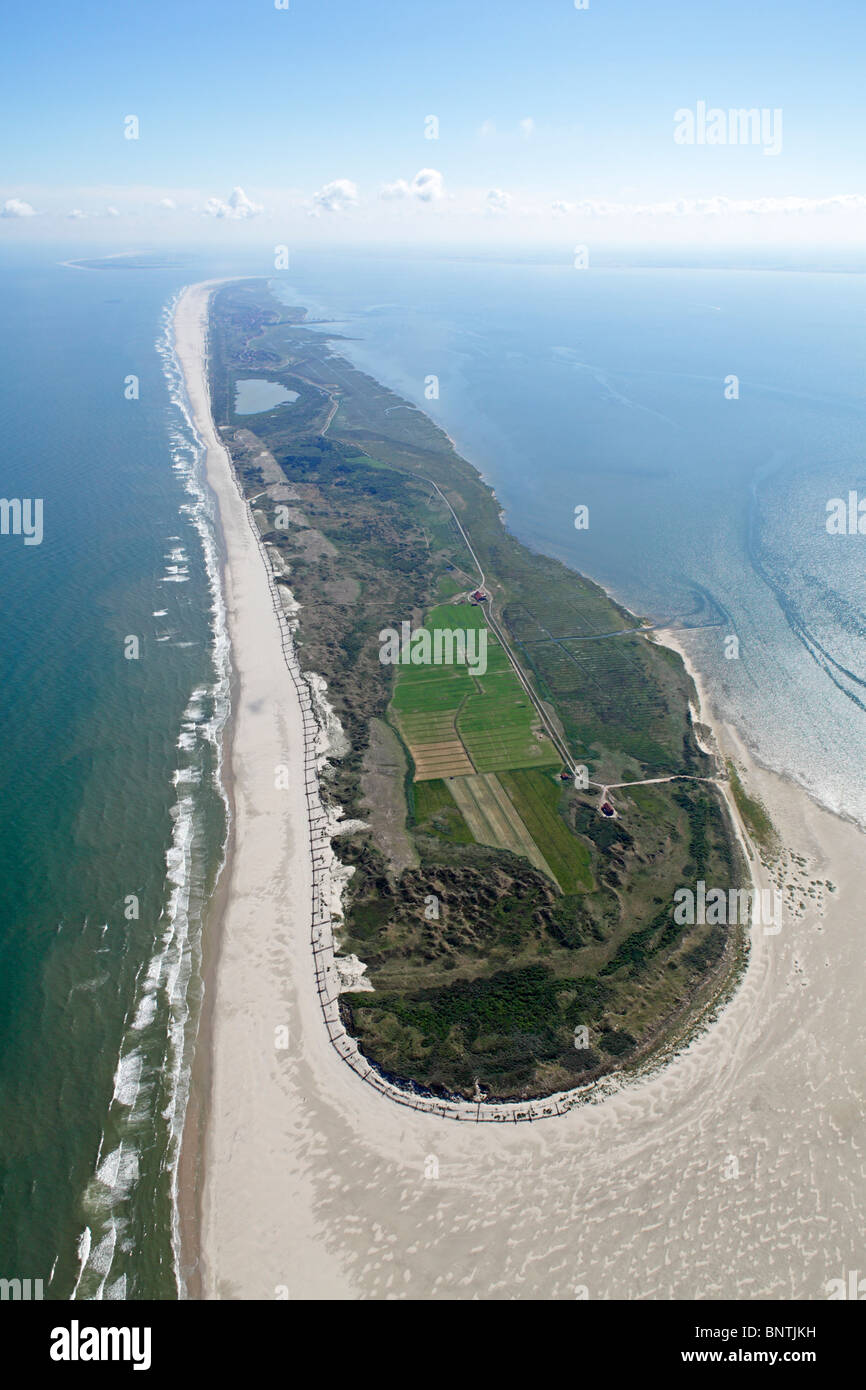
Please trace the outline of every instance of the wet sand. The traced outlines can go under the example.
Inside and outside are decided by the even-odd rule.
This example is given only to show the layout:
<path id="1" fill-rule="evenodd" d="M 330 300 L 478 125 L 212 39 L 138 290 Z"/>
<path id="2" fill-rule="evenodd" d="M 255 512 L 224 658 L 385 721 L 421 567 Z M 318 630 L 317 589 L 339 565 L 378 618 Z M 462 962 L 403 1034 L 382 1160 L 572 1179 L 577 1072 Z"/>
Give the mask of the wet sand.
<path id="1" fill-rule="evenodd" d="M 757 927 L 745 982 L 716 1022 L 663 1070 L 564 1116 L 518 1125 L 456 1123 L 396 1105 L 361 1082 L 331 1046 L 317 996 L 309 935 L 312 874 L 301 776 L 278 790 L 274 770 L 302 768 L 303 742 L 299 700 L 283 659 L 264 563 L 209 415 L 202 354 L 208 287 L 192 287 L 176 309 L 177 345 L 199 431 L 208 443 L 208 477 L 218 499 L 227 557 L 226 584 L 236 688 L 230 752 L 235 807 L 210 1034 L 212 1085 L 207 1109 L 201 1232 L 203 1292 L 216 1298 L 823 1298 L 829 1280 L 861 1267 L 866 1135 L 861 1103 L 866 1077 L 866 1026 L 861 1000 L 861 907 L 866 889 L 866 840 L 860 830 L 818 808 L 799 788 L 755 766 L 733 730 L 714 722 L 715 739 L 742 766 L 747 787 L 762 797 L 786 845 L 809 861 L 793 898 L 804 903 L 775 936 Z M 813 901 L 808 882 L 830 879 L 838 890 Z M 276 1046 L 279 1026 L 288 1028 L 288 1047 Z"/>

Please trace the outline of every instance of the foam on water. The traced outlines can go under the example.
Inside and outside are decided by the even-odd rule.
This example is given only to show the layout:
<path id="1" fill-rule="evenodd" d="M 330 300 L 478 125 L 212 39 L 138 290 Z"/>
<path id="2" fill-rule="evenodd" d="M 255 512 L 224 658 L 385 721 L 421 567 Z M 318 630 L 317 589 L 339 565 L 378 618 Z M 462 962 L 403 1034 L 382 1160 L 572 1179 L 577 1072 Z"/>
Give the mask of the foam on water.
<path id="1" fill-rule="evenodd" d="M 89 1227 L 85 1227 L 78 1240 L 77 1253 L 79 1264 L 78 1271 L 72 1295 L 72 1300 L 76 1298 L 83 1274 L 88 1263 L 92 1241 L 92 1235 Z"/>
<path id="2" fill-rule="evenodd" d="M 156 347 L 162 363 L 174 412 L 169 428 L 171 467 L 182 479 L 187 496 L 179 512 L 192 523 L 201 545 L 210 598 L 212 682 L 198 685 L 190 692 L 176 741 L 178 761 L 172 777 L 177 797 L 171 810 L 172 834 L 166 853 L 166 899 L 151 953 L 139 971 L 133 1004 L 115 1069 L 113 1093 L 94 1173 L 83 1200 L 86 1225 L 79 1240 L 79 1271 L 73 1298 L 127 1297 L 135 1277 L 116 1269 L 118 1255 L 132 1251 L 133 1241 L 119 1238 L 127 1230 L 141 1170 L 140 1153 L 144 1145 L 164 1144 L 162 1167 L 168 1179 L 171 1207 L 171 1239 L 175 1284 L 182 1297 L 177 1175 L 200 993 L 201 931 L 207 868 L 203 838 L 202 788 L 221 797 L 227 827 L 230 806 L 222 782 L 222 734 L 229 711 L 230 681 L 229 640 L 221 586 L 214 505 L 204 477 L 202 445 L 193 427 L 173 342 L 174 300 L 164 309 L 162 331 Z M 190 561 L 180 537 L 170 536 L 161 583 L 185 583 L 190 578 Z M 108 1133 L 112 1136 L 109 1153 L 101 1157 Z M 153 616 L 167 617 L 167 609 L 158 609 Z"/>
<path id="3" fill-rule="evenodd" d="M 216 785 L 222 800 L 227 832 L 230 818 L 229 800 L 222 781 L 222 735 L 230 710 L 230 647 L 226 612 L 222 592 L 214 501 L 204 479 L 204 446 L 194 427 L 179 362 L 174 349 L 173 319 L 176 300 L 165 310 L 164 331 L 160 347 L 172 401 L 183 417 L 184 437 L 193 443 L 185 484 L 192 500 L 185 509 L 192 518 L 202 546 L 211 600 L 212 659 L 215 679 L 208 693 L 200 687 L 192 692 L 187 709 L 187 719 L 197 722 L 202 736 L 213 753 Z M 191 972 L 200 970 L 200 938 L 193 955 L 179 961 L 171 988 L 173 1065 L 171 1073 L 171 1098 L 166 1117 L 170 1125 L 169 1161 L 171 1176 L 172 1208 L 172 1243 L 177 1291 L 181 1292 L 180 1239 L 177 1191 L 178 1161 L 189 1090 L 190 1054 L 183 1051 L 189 1017 L 186 991 Z M 209 696 L 209 717 L 205 717 L 205 696 Z M 224 861 L 225 841 L 221 865 Z"/>
<path id="4" fill-rule="evenodd" d="M 140 1087 L 143 1065 L 143 1057 L 137 1049 L 121 1057 L 118 1062 L 115 1073 L 112 1103 L 130 1108 L 134 1106 Z"/>

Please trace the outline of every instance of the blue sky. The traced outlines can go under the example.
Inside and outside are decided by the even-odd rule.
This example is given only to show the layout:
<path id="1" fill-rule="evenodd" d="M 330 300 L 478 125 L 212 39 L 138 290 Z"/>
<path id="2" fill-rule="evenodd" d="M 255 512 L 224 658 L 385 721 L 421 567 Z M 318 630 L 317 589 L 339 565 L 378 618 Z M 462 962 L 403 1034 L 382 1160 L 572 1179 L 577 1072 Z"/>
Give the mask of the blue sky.
<path id="1" fill-rule="evenodd" d="M 863 207 L 827 200 L 863 197 L 865 3 L 850 0 L 591 0 L 583 11 L 570 0 L 289 0 L 289 10 L 277 10 L 272 0 L 151 0 L 141 4 L 8 5 L 0 27 L 5 58 L 0 104 L 4 157 L 0 171 L 1 233 L 43 235 L 74 222 L 110 238 L 261 234 L 267 223 L 289 235 L 370 240 L 532 238 L 599 232 L 612 237 L 723 235 L 806 240 L 862 236 Z M 676 144 L 674 112 L 696 111 L 699 101 L 711 109 L 756 108 L 780 113 L 775 154 L 761 144 Z M 133 113 L 141 121 L 138 140 L 123 139 L 123 119 Z M 439 139 L 423 138 L 428 115 L 439 117 Z"/>

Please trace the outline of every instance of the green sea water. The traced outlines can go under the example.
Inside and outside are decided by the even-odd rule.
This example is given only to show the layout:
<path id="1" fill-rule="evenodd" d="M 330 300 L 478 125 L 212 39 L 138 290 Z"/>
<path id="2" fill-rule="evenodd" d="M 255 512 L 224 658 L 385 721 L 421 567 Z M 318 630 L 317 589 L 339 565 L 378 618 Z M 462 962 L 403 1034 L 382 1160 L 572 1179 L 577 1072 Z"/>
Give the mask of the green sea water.
<path id="1" fill-rule="evenodd" d="M 170 351 L 167 312 L 180 286 L 202 276 L 185 264 L 150 270 L 81 271 L 60 265 L 54 255 L 5 252 L 0 262 L 2 429 L 1 496 L 43 502 L 42 544 L 25 545 L 23 535 L 0 535 L 0 707 L 4 740 L 0 765 L 0 1277 L 42 1280 L 45 1298 L 175 1297 L 182 1286 L 174 1204 L 177 1152 L 197 1004 L 201 909 L 221 861 L 227 818 L 218 778 L 218 738 L 227 708 L 227 667 L 213 518 Z"/>

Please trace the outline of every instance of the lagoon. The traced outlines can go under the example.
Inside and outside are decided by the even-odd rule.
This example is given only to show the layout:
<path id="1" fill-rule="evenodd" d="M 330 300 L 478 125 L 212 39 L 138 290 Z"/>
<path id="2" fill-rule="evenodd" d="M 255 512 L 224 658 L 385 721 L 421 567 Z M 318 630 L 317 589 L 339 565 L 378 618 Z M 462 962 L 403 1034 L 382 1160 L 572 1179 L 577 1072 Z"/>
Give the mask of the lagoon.
<path id="1" fill-rule="evenodd" d="M 236 415 L 250 415 L 265 412 L 281 404 L 295 402 L 298 398 L 299 392 L 291 391 L 276 383 L 261 378 L 237 380 L 234 407 Z"/>

